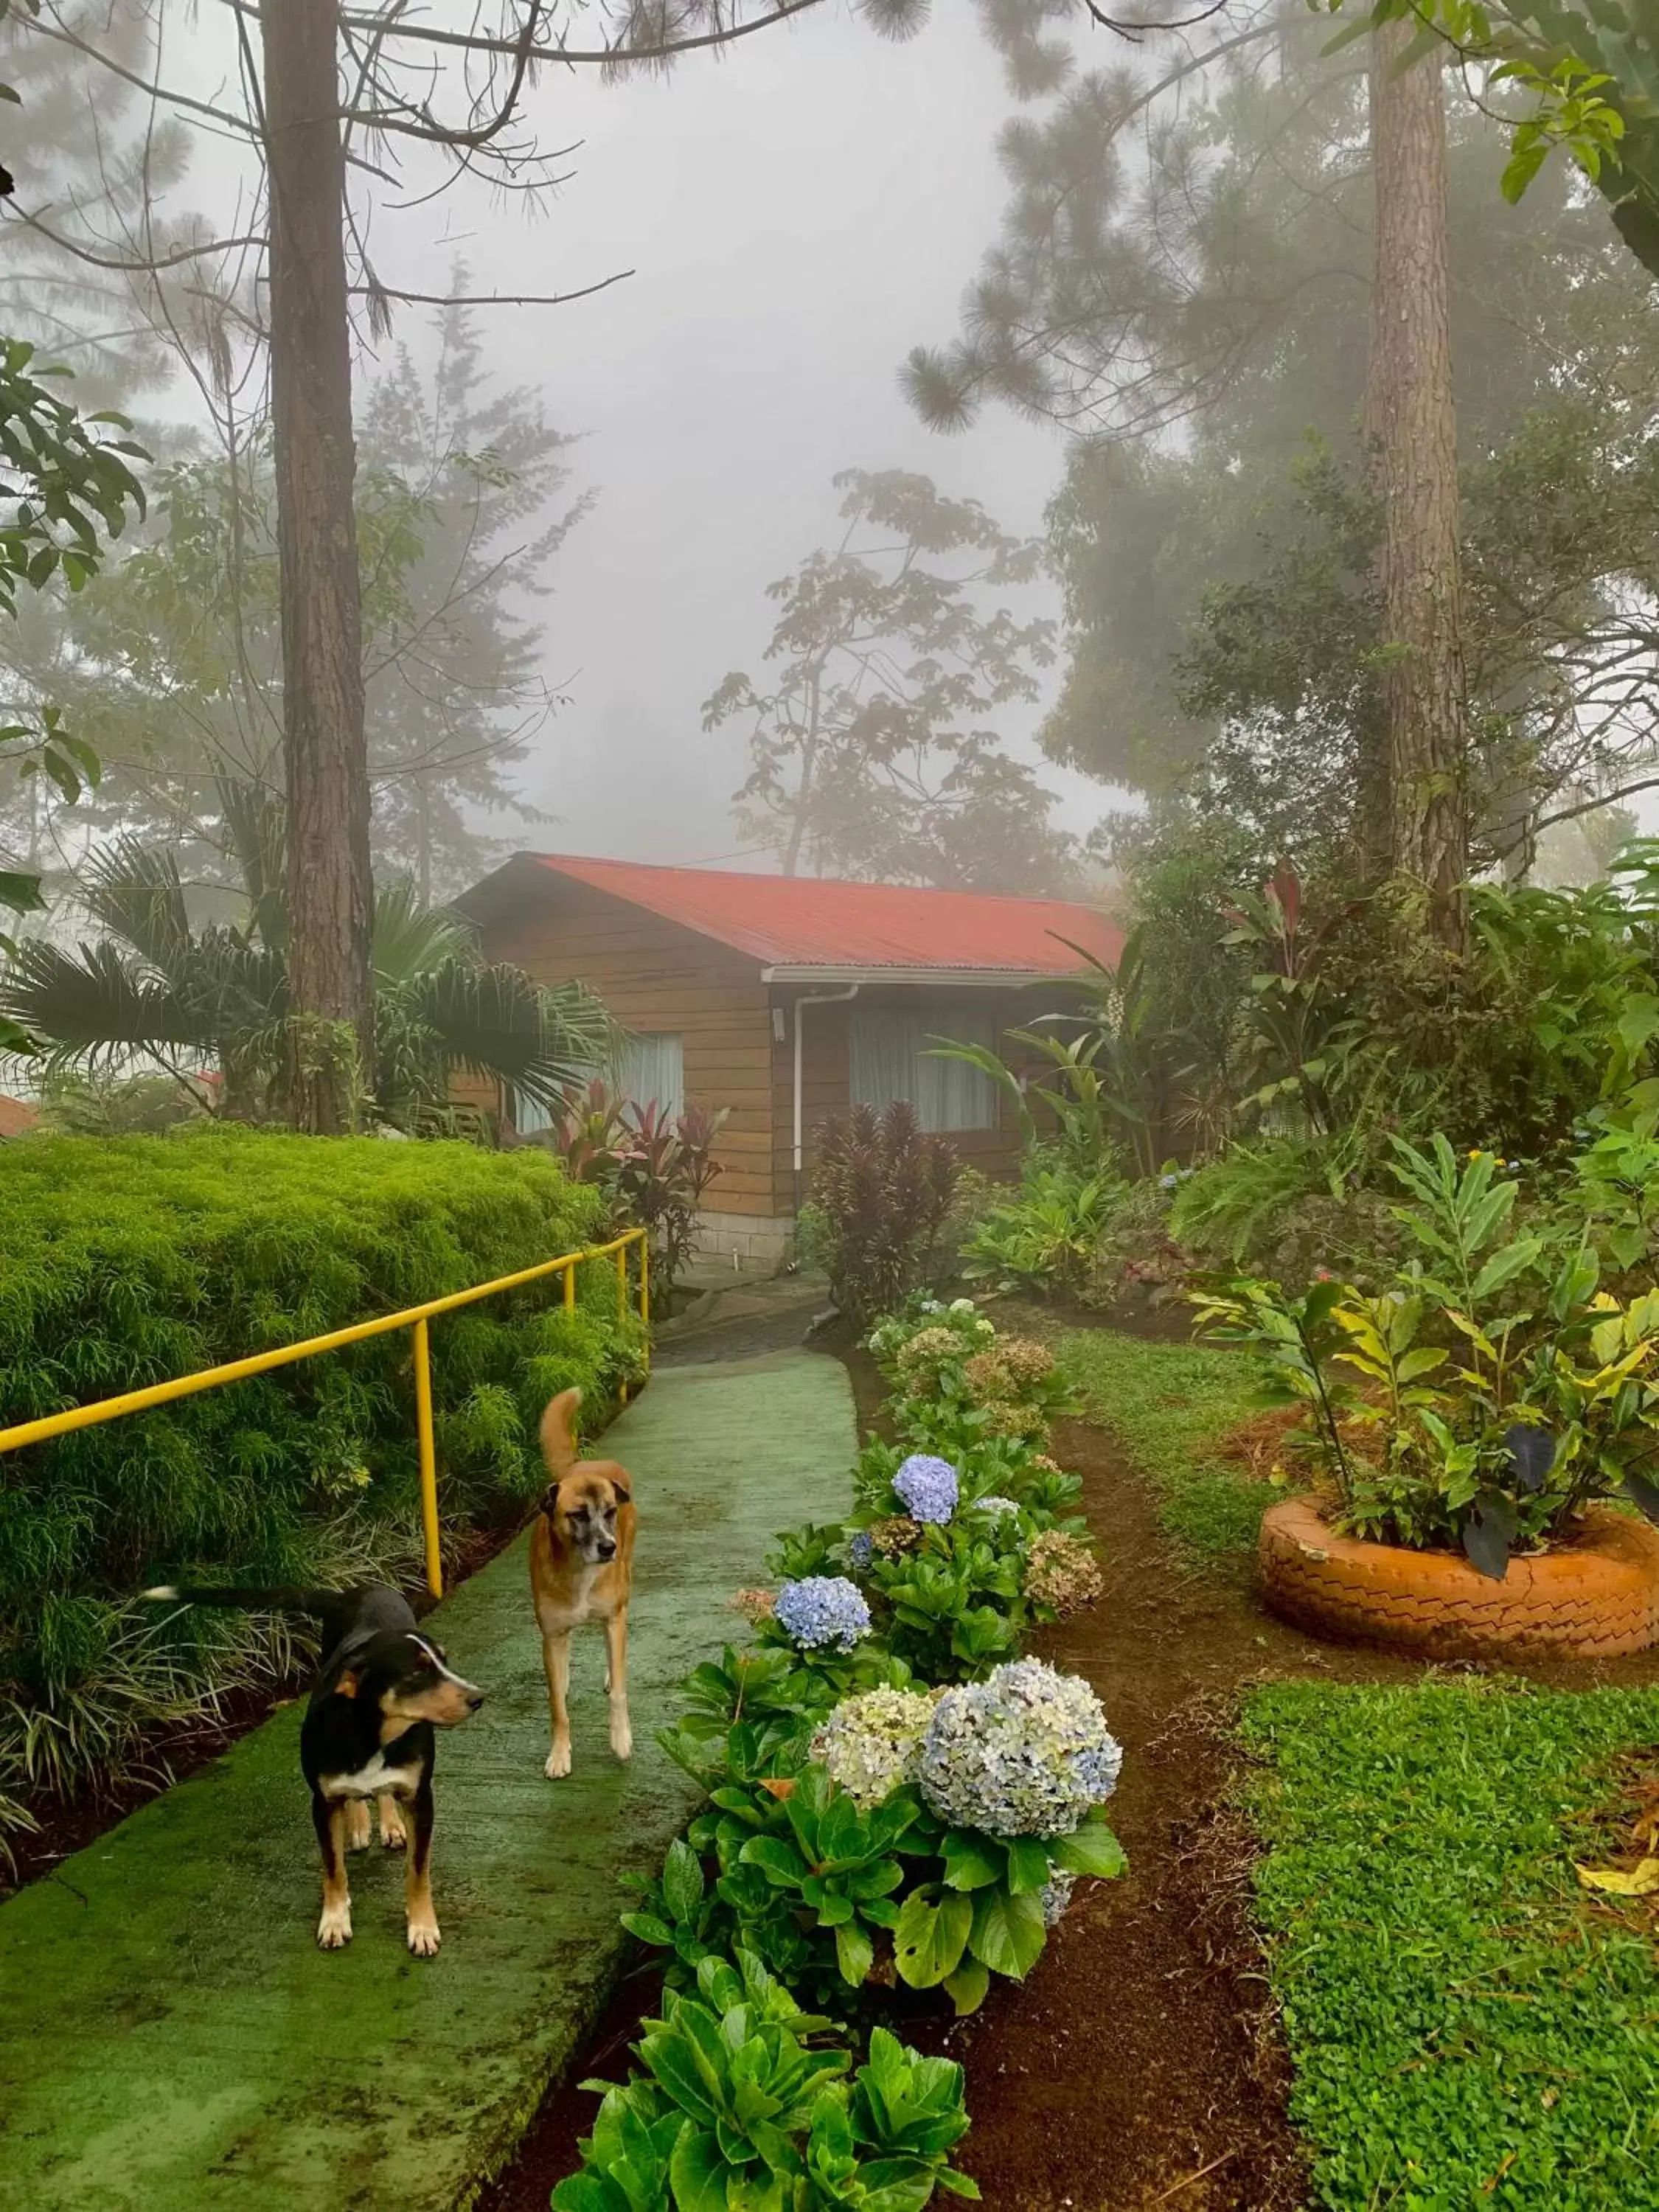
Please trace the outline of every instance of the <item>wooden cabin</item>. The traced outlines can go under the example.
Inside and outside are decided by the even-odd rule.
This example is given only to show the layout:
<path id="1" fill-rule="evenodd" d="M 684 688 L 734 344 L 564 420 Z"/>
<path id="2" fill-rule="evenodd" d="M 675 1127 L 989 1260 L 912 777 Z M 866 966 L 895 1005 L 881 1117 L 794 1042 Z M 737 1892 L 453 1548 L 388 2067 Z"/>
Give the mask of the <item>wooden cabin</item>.
<path id="1" fill-rule="evenodd" d="M 458 902 L 480 928 L 488 957 L 516 963 L 542 983 L 584 981 L 630 1034 L 618 1085 L 638 1101 L 727 1109 L 700 1249 L 749 1267 L 774 1267 L 788 1255 L 796 1212 L 810 1182 L 816 1127 L 851 1103 L 910 1100 L 927 1129 L 948 1134 L 964 1160 L 994 1176 L 1012 1171 L 1019 1139 L 1000 1087 L 966 1063 L 927 1056 L 933 1037 L 996 1046 L 1006 1030 L 1074 1002 L 1082 950 L 1110 968 L 1121 952 L 1122 932 L 1100 910 L 1069 902 L 524 854 L 513 858 Z M 546 1121 L 503 1098 L 496 1108 L 523 1133 Z"/>

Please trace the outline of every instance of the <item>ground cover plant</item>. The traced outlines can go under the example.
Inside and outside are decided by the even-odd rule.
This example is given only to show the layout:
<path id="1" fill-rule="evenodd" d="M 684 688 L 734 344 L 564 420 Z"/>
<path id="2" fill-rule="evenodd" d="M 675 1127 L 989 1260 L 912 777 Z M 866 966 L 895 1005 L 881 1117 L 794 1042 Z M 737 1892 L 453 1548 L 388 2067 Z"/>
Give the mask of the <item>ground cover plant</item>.
<path id="1" fill-rule="evenodd" d="M 200 1714 L 220 1692 L 282 1668 L 290 1656 L 281 1626 L 134 1608 L 130 1594 L 161 1579 L 321 1583 L 416 1569 L 419 1522 L 410 1346 L 403 1332 L 0 1458 L 0 1826 L 26 1819 L 22 1798 L 116 1776 L 151 1725 Z M 316 1140 L 206 1125 L 162 1138 L 37 1138 L 0 1152 L 0 1398 L 18 1422 L 307 1337 L 501 1275 L 586 1243 L 602 1224 L 601 1201 L 541 1156 L 489 1154 L 468 1145 Z M 433 1324 L 434 1391 L 447 1531 L 512 1519 L 543 1480 L 534 1422 L 554 1390 L 581 1384 L 597 1416 L 641 1358 L 636 1328 L 618 1322 L 614 1270 L 589 1269 L 575 1312 L 564 1312 L 556 1286 L 531 1287 Z"/>
<path id="2" fill-rule="evenodd" d="M 852 1519 L 793 1531 L 778 1540 L 776 1590 L 738 1594 L 757 1626 L 755 1643 L 700 1666 L 685 1683 L 686 1711 L 660 1741 L 708 1792 L 708 1803 L 625 1917 L 626 1926 L 666 1960 L 664 2009 L 634 2047 L 641 2070 L 609 2085 L 580 2171 L 554 2191 L 557 2212 L 921 2211 L 937 2191 L 978 2197 L 948 2158 L 967 2124 L 961 2067 L 908 2050 L 879 2021 L 887 1992 L 898 1984 L 972 2012 L 999 1976 L 1024 1979 L 1084 1876 L 1115 1876 L 1124 1858 L 1104 1815 L 1122 1758 L 1088 1682 L 1018 1655 L 1025 1627 L 1091 1601 L 1100 1582 L 1073 1508 L 1080 1486 L 1047 1457 L 1049 1413 L 1066 1400 L 1065 1384 L 1046 1348 L 999 1334 L 970 1303 L 915 1299 L 875 1330 L 870 1344 L 894 1388 L 890 1422 L 907 1441 L 861 1454 Z"/>
<path id="3" fill-rule="evenodd" d="M 1278 1495 L 1231 1446 L 1231 1438 L 1260 1413 L 1255 1378 L 1248 1363 L 1227 1347 L 1144 1340 L 1103 1328 L 1066 1334 L 1056 1345 L 1060 1369 L 1074 1386 L 1087 1417 L 1115 1431 L 1159 1494 L 1161 1522 L 1189 1560 L 1206 1562 L 1253 1558 L 1261 1515 Z"/>
<path id="4" fill-rule="evenodd" d="M 1474 1681 L 1384 1688 L 1285 1684 L 1254 1692 L 1244 1705 L 1243 1738 L 1260 1765 L 1249 1785 L 1249 1806 L 1267 1849 L 1256 1872 L 1257 1908 L 1295 2073 L 1291 2112 L 1313 2147 L 1315 2202 L 1334 2212 L 1490 2206 L 1497 2212 L 1646 2212 L 1659 2205 L 1659 1972 L 1650 1903 L 1589 1891 L 1575 1868 L 1603 1861 L 1620 1841 L 1620 1797 L 1632 1758 L 1650 1779 L 1659 1731 L 1659 1692 L 1553 1693 Z"/>

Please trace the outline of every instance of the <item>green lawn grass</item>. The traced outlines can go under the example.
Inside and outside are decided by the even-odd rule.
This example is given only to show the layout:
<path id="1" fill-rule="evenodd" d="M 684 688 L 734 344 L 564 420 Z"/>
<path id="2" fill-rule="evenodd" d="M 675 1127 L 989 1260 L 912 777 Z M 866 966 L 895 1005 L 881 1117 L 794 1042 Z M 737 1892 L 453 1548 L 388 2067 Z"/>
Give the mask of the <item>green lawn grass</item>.
<path id="1" fill-rule="evenodd" d="M 1102 1329 L 1070 1333 L 1055 1347 L 1063 1370 L 1080 1394 L 1087 1417 L 1115 1432 L 1160 1494 L 1160 1517 L 1170 1535 L 1194 1559 L 1214 1563 L 1231 1554 L 1254 1554 L 1261 1515 L 1278 1492 L 1217 1458 L 1216 1444 L 1254 1413 L 1255 1370 L 1241 1355 L 1224 1348 L 1145 1341 Z"/>
<path id="2" fill-rule="evenodd" d="M 1255 1692 L 1245 1703 L 1244 1739 L 1263 1764 L 1250 1784 L 1250 1806 L 1267 1848 L 1257 1870 L 1257 1905 L 1296 2077 L 1291 2110 L 1315 2154 L 1315 2203 L 1339 2212 L 1659 2212 L 1659 1975 L 1654 1920 L 1641 1904 L 1609 1906 L 1582 1891 L 1572 1864 L 1607 1851 L 1620 1755 L 1659 1747 L 1659 1691 L 1550 1693 L 1473 1681 L 1384 1689 L 1286 1684 Z"/>

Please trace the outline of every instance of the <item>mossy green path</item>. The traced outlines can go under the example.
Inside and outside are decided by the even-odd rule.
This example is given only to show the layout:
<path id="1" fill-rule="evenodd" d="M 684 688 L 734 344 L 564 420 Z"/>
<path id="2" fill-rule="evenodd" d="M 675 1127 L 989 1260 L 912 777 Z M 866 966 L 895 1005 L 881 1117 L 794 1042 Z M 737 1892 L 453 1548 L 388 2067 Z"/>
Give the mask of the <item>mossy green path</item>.
<path id="1" fill-rule="evenodd" d="M 573 1664 L 574 1776 L 548 1783 L 545 1695 L 522 1540 L 462 1587 L 432 1619 L 454 1662 L 489 1692 L 481 1715 L 439 1742 L 434 1888 L 444 1947 L 435 1961 L 414 1961 L 402 1943 L 402 1861 L 376 1847 L 352 1860 L 355 1942 L 341 1954 L 313 1948 L 319 1882 L 296 1746 L 299 1709 L 289 1709 L 0 1910 L 0 2203 L 15 2212 L 449 2212 L 502 2162 L 548 2085 L 571 2060 L 605 1999 L 623 1957 L 618 1874 L 654 1868 L 694 1802 L 691 1785 L 655 1747 L 654 1731 L 676 1713 L 679 1678 L 735 1633 L 731 1593 L 757 1578 L 775 1529 L 848 1510 L 856 1423 L 843 1370 L 830 1358 L 793 1352 L 664 1372 L 608 1433 L 604 1448 L 630 1467 L 642 1516 L 629 1665 L 635 1756 L 622 1767 L 606 1747 L 602 1636 L 582 1631 Z"/>

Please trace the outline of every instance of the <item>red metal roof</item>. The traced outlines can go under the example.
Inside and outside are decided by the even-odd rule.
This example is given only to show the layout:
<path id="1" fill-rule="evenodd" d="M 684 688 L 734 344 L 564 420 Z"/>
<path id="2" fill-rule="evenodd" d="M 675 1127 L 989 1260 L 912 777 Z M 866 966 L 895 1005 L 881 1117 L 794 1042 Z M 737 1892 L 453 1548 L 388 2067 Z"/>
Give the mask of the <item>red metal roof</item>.
<path id="1" fill-rule="evenodd" d="M 748 954 L 765 966 L 987 971 L 1058 977 L 1075 974 L 1085 965 L 1070 946 L 1079 946 L 1110 968 L 1117 964 L 1124 934 L 1102 911 L 1077 902 L 891 885 L 657 866 L 541 854 L 529 857 L 549 871 L 614 896 Z"/>

